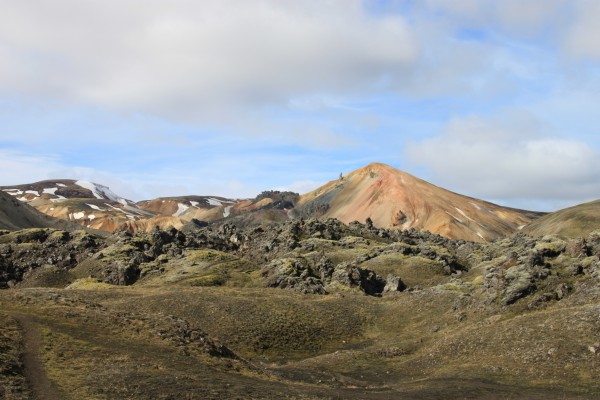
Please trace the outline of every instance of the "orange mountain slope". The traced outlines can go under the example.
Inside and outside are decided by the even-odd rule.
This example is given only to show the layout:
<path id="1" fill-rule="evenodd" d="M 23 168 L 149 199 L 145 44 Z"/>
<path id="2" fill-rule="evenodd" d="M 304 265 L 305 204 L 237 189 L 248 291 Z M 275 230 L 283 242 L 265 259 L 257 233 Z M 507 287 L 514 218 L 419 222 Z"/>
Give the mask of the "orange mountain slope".
<path id="1" fill-rule="evenodd" d="M 374 163 L 357 170 L 338 180 L 332 181 L 317 189 L 302 196 L 294 212 L 296 216 L 334 217 L 346 223 L 356 220 L 363 222 L 369 217 L 377 227 L 395 227 L 401 229 L 417 228 L 422 229 L 454 239 L 462 239 L 474 241 L 488 241 L 514 233 L 540 215 L 539 213 L 508 208 L 454 193 L 381 163 Z"/>

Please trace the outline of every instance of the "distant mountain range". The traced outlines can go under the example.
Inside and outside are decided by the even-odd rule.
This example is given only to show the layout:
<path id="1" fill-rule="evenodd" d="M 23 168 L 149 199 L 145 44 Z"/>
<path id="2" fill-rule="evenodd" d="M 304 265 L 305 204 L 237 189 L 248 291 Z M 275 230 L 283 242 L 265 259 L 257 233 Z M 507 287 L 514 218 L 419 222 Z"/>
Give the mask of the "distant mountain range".
<path id="1" fill-rule="evenodd" d="M 114 193 L 106 186 L 91 182 L 65 179 L 49 180 L 28 184 L 1 187 L 0 229 L 16 229 L 26 227 L 25 219 L 34 225 L 47 226 L 49 219 L 39 218 L 45 215 L 93 229 L 108 231 L 122 230 L 132 232 L 152 230 L 156 226 L 163 228 L 171 226 L 179 229 L 187 224 L 227 222 L 243 226 L 282 221 L 292 218 L 336 218 L 345 223 L 356 221 L 365 222 L 368 217 L 375 227 L 426 230 L 449 238 L 483 242 L 505 237 L 520 231 L 539 236 L 549 233 L 563 235 L 584 235 L 600 227 L 600 200 L 550 214 L 508 208 L 451 192 L 382 163 L 372 163 L 349 174 L 327 183 L 314 191 L 301 195 L 289 192 L 267 191 L 252 199 L 230 199 L 217 196 L 203 196 L 195 195 L 160 198 L 136 202 L 124 198 Z M 33 207 L 16 207 L 19 203 Z"/>

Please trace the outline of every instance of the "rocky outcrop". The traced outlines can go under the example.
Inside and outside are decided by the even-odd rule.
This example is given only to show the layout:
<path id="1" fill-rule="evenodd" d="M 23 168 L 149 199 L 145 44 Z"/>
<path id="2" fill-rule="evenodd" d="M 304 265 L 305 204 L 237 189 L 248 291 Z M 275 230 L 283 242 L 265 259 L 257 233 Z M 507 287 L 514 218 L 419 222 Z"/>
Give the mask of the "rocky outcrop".
<path id="1" fill-rule="evenodd" d="M 287 288 L 306 293 L 326 294 L 324 283 L 321 278 L 319 272 L 314 270 L 308 263 L 306 259 L 302 258 L 285 258 L 274 260 L 261 271 L 262 276 L 267 279 L 266 284 L 267 287 L 274 287 L 283 289 Z"/>
<path id="2" fill-rule="evenodd" d="M 216 340 L 212 338 L 200 328 L 191 325 L 187 320 L 169 314 L 162 322 L 159 327 L 154 327 L 153 330 L 157 336 L 164 340 L 169 341 L 177 347 L 185 352 L 196 352 L 205 353 L 211 356 L 225 358 L 238 359 L 238 356 L 231 350 Z"/>
<path id="3" fill-rule="evenodd" d="M 388 264 L 383 270 L 377 269 L 378 260 L 394 260 L 401 263 L 418 263 L 421 273 L 430 277 L 427 286 L 445 282 L 466 290 L 460 276 L 473 269 L 481 270 L 480 287 L 489 304 L 507 308 L 525 298 L 530 307 L 539 307 L 550 301 L 559 301 L 570 296 L 575 287 L 564 277 L 600 279 L 600 235 L 594 233 L 587 237 L 568 241 L 554 236 L 537 239 L 521 234 L 489 244 L 450 240 L 438 235 L 412 229 L 402 231 L 375 227 L 368 219 L 365 224 L 355 221 L 347 226 L 334 218 L 321 220 L 312 218 L 246 228 L 227 223 L 191 226 L 184 232 L 174 228 L 164 229 L 156 228 L 149 232 L 119 232 L 105 238 L 83 232 L 69 232 L 50 229 L 34 229 L 0 233 L 0 286 L 4 288 L 25 284 L 64 287 L 75 280 L 90 277 L 100 282 L 115 285 L 133 285 L 146 276 L 158 277 L 174 265 L 194 269 L 195 261 L 185 259 L 190 252 L 202 249 L 226 253 L 226 260 L 238 260 L 246 272 L 256 271 L 254 284 L 314 294 L 324 294 L 352 289 L 369 295 L 378 295 L 423 289 L 413 271 Z M 227 269 L 203 275 L 194 282 L 204 285 L 225 283 L 228 275 Z"/>
<path id="4" fill-rule="evenodd" d="M 69 232 L 52 229 L 29 229 L 11 233 L 5 232 L 0 238 L 0 288 L 12 287 L 16 285 L 39 268 L 45 268 L 51 271 L 69 270 L 85 259 L 94 255 L 98 250 L 104 246 L 103 240 L 99 237 L 91 235 L 83 231 Z"/>
<path id="5" fill-rule="evenodd" d="M 594 256 L 590 257 L 591 252 L 588 243 L 594 240 L 591 234 L 587 240 L 583 238 L 571 240 L 567 242 L 557 236 L 546 236 L 538 241 L 523 235 L 517 235 L 512 240 L 510 250 L 503 260 L 485 268 L 483 274 L 484 286 L 488 291 L 490 301 L 497 302 L 504 307 L 530 295 L 534 296 L 527 307 L 535 308 L 546 302 L 554 300 L 561 300 L 571 292 L 571 288 L 566 282 L 560 282 L 561 276 L 593 275 L 597 264 Z"/>
<path id="6" fill-rule="evenodd" d="M 395 291 L 400 291 L 405 288 L 397 278 L 392 277 L 389 283 L 374 272 L 351 263 L 341 263 L 335 266 L 325 257 L 313 266 L 304 258 L 286 258 L 273 260 L 268 266 L 263 269 L 262 274 L 267 280 L 266 284 L 268 287 L 287 288 L 306 293 L 326 294 L 330 290 L 340 286 L 348 288 L 356 288 L 369 295 L 379 295 L 387 288 L 387 292 Z"/>

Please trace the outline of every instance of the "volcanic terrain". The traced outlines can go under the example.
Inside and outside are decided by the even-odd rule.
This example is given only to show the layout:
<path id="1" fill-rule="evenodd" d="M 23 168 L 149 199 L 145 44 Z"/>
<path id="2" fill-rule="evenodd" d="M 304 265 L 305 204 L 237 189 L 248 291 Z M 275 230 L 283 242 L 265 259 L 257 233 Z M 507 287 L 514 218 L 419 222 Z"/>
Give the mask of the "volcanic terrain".
<path id="1" fill-rule="evenodd" d="M 4 188 L 0 193 L 0 397 L 8 399 L 485 399 L 511 398 L 544 399 L 588 399 L 600 397 L 600 228 L 593 218 L 596 202 L 553 213 L 524 226 L 540 214 L 510 209 L 452 193 L 382 164 L 372 164 L 303 196 L 289 192 L 267 191 L 250 200 L 233 200 L 210 196 L 182 196 L 135 203 L 119 197 L 104 186 L 80 181 L 58 180 Z M 84 227 L 102 218 L 120 224 L 111 235 Z M 29 205 L 63 210 L 57 215 L 83 226 L 46 216 Z"/>
<path id="2" fill-rule="evenodd" d="M 53 217 L 75 222 L 87 227 L 111 232 L 119 230 L 134 232 L 151 230 L 156 226 L 163 228 L 171 226 L 179 229 L 191 221 L 212 222 L 230 222 L 239 226 L 258 225 L 265 222 L 282 222 L 291 218 L 332 217 L 346 223 L 370 219 L 374 226 L 406 230 L 410 228 L 423 229 L 449 238 L 476 241 L 489 241 L 515 233 L 543 214 L 503 207 L 484 201 L 453 193 L 384 164 L 373 163 L 302 196 L 289 192 L 265 191 L 253 199 L 231 199 L 215 196 L 200 196 L 196 195 L 159 198 L 135 203 L 113 193 L 108 187 L 90 182 L 69 180 L 52 180 L 23 185 L 0 187 L 1 190 Z"/>

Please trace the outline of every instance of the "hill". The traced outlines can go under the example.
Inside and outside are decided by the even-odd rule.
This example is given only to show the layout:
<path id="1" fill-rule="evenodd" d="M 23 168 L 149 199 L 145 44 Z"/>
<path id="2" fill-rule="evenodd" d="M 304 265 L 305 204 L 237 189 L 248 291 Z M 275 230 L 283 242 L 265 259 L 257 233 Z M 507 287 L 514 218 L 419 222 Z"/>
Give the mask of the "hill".
<path id="1" fill-rule="evenodd" d="M 345 176 L 338 180 L 332 181 L 317 189 L 301 197 L 294 211 L 295 216 L 334 217 L 345 223 L 356 220 L 364 221 L 369 217 L 375 226 L 405 229 L 414 228 L 426 230 L 449 238 L 476 241 L 488 241 L 513 234 L 542 214 L 533 212 L 508 208 L 451 192 L 384 164 L 372 163 Z"/>
<path id="2" fill-rule="evenodd" d="M 532 222 L 522 229 L 524 232 L 533 236 L 539 237 L 547 235 L 557 235 L 566 238 L 585 237 L 595 230 L 600 230 L 600 200 L 593 201 L 557 211 L 546 215 Z"/>

